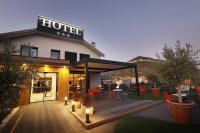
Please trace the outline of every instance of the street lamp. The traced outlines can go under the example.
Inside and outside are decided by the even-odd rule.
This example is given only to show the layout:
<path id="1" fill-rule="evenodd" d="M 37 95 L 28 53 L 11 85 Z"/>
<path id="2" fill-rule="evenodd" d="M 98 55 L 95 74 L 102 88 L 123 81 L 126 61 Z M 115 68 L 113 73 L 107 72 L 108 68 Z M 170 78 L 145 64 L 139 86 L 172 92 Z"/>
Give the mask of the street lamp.
<path id="1" fill-rule="evenodd" d="M 68 100 L 67 96 L 65 96 L 65 105 L 67 105 L 67 100 Z"/>
<path id="2" fill-rule="evenodd" d="M 90 109 L 88 108 L 86 108 L 86 123 L 90 123 L 90 116 L 89 118 Z"/>
<path id="3" fill-rule="evenodd" d="M 75 112 L 75 103 L 72 99 L 72 112 Z"/>

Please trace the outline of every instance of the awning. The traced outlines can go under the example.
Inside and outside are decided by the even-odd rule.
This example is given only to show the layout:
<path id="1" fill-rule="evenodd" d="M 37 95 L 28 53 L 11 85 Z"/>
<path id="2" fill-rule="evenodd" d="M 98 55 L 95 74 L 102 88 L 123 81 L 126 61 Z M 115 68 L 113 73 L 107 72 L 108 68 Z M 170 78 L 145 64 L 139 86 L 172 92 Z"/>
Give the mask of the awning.
<path id="1" fill-rule="evenodd" d="M 80 61 L 70 68 L 70 73 L 73 73 L 84 72 L 85 76 L 86 84 L 86 92 L 87 94 L 90 86 L 89 77 L 89 73 L 94 72 L 105 72 L 124 69 L 130 68 L 134 68 L 135 72 L 136 79 L 136 83 L 137 89 L 136 89 L 138 97 L 140 95 L 139 90 L 138 78 L 137 65 L 135 64 L 124 62 L 113 61 L 109 60 L 97 59 L 92 58 L 88 58 Z"/>
<path id="2" fill-rule="evenodd" d="M 138 66 L 135 64 L 124 62 L 113 61 L 109 60 L 97 59 L 92 58 L 88 58 L 80 61 L 74 66 L 69 70 L 72 72 L 83 72 L 85 71 L 85 67 L 87 63 L 88 71 L 91 72 L 106 72 L 116 70 L 131 68 L 136 67 Z"/>

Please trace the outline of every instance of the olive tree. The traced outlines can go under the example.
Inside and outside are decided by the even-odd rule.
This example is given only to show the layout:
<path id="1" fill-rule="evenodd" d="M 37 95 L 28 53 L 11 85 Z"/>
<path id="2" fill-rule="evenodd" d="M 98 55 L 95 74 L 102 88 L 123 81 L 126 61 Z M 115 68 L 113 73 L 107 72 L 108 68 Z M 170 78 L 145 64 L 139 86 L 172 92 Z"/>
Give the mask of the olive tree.
<path id="1" fill-rule="evenodd" d="M 166 45 L 165 46 L 162 50 L 162 52 L 161 54 L 164 59 L 164 61 L 159 63 L 161 64 L 159 66 L 159 71 L 162 76 L 167 82 L 169 85 L 174 86 L 178 89 L 178 94 L 179 98 L 178 99 L 180 103 L 182 103 L 181 90 L 181 86 L 185 80 L 191 80 L 192 82 L 196 81 L 196 77 L 198 77 L 198 65 L 197 67 L 198 56 L 199 50 L 194 50 L 191 44 L 187 43 L 186 44 L 182 46 L 180 42 L 181 41 L 177 41 L 174 47 L 170 47 Z"/>
<path id="2" fill-rule="evenodd" d="M 6 107 L 6 106 L 11 107 L 16 105 L 18 101 L 20 95 L 20 91 L 21 93 L 23 89 L 27 89 L 27 85 L 31 79 L 34 73 L 35 74 L 36 72 L 36 66 L 33 64 L 26 65 L 24 64 L 25 60 L 24 61 L 25 57 L 15 58 L 13 58 L 17 56 L 12 56 L 19 52 L 19 49 L 17 49 L 15 44 L 12 43 L 12 41 L 8 40 L 4 41 L 1 41 L 0 44 L 0 104 Z"/>

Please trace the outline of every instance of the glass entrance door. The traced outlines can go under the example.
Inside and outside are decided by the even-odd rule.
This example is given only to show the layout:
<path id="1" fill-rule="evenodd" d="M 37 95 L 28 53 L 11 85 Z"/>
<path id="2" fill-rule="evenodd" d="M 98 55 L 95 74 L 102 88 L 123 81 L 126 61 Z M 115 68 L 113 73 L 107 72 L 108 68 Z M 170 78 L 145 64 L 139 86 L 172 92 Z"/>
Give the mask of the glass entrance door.
<path id="1" fill-rule="evenodd" d="M 37 75 L 33 78 L 32 83 L 31 89 L 30 102 L 36 102 L 50 100 L 55 100 L 56 98 L 56 73 L 37 73 Z"/>

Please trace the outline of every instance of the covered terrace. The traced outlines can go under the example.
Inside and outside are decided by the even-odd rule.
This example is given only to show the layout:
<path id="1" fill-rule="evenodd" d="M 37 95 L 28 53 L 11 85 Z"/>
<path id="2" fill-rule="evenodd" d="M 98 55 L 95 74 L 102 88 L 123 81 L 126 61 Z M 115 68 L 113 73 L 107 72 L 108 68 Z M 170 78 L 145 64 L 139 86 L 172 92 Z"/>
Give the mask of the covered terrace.
<path id="1" fill-rule="evenodd" d="M 90 83 L 89 79 L 91 71 L 92 72 L 100 73 L 103 72 L 107 72 L 117 70 L 132 68 L 135 73 L 136 81 L 136 87 L 137 87 L 136 91 L 138 96 L 140 95 L 139 88 L 138 78 L 137 65 L 135 64 L 123 62 L 107 60 L 99 59 L 90 58 L 86 58 L 78 62 L 77 63 L 75 66 L 71 67 L 70 72 L 75 73 L 81 73 L 81 72 L 85 74 L 86 87 L 86 93 L 87 93 L 90 87 Z"/>

